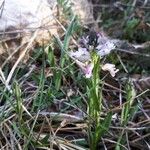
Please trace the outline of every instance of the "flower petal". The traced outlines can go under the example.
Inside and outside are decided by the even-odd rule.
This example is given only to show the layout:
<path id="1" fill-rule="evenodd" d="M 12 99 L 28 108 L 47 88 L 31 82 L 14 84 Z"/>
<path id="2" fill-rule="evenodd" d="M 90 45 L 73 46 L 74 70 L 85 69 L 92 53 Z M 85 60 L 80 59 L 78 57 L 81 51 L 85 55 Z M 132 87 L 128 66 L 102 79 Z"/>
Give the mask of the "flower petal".
<path id="1" fill-rule="evenodd" d="M 102 70 L 106 71 L 110 71 L 109 72 L 113 78 L 115 75 L 119 70 L 120 69 L 116 69 L 114 64 L 106 63 L 108 64 L 106 64 L 102 66 Z"/>
<path id="2" fill-rule="evenodd" d="M 85 66 L 85 71 L 84 69 L 85 76 L 86 78 L 90 78 L 92 75 L 92 73 L 94 65 L 91 63 L 92 64 L 87 64 L 89 65 Z"/>
<path id="3" fill-rule="evenodd" d="M 90 60 L 90 53 L 86 50 L 88 49 L 80 47 L 79 46 L 78 51 L 72 52 L 74 51 L 69 52 L 69 56 L 74 57 L 76 59 L 77 59 L 82 62 L 85 62 Z"/>
<path id="4" fill-rule="evenodd" d="M 98 55 L 103 56 L 108 55 L 114 48 L 115 50 L 116 45 L 115 47 L 115 44 L 110 40 L 108 41 L 107 42 L 103 44 L 99 44 L 96 48 L 97 52 Z"/>

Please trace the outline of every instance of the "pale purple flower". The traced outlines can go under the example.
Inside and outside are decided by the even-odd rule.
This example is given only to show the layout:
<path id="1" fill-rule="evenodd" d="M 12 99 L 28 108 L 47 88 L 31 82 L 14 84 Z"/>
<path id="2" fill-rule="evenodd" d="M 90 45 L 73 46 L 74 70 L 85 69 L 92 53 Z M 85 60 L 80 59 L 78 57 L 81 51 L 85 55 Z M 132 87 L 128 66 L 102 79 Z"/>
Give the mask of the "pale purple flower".
<path id="1" fill-rule="evenodd" d="M 82 71 L 84 74 L 86 78 L 90 78 L 92 76 L 92 72 L 95 64 L 91 63 L 91 59 L 90 48 L 89 42 L 93 43 L 90 40 L 95 40 L 95 42 L 96 42 L 92 50 L 96 50 L 96 52 L 98 55 L 103 57 L 104 56 L 109 54 L 116 46 L 117 40 L 112 40 L 107 37 L 103 32 L 96 33 L 97 36 L 95 37 L 98 39 L 93 38 L 92 36 L 90 39 L 90 35 L 86 36 L 87 37 L 82 37 L 80 40 L 80 46 L 77 51 L 74 52 L 72 51 L 68 53 L 71 58 L 72 58 Z M 115 75 L 119 70 L 115 68 L 115 65 L 111 64 L 106 64 L 102 66 L 102 70 L 107 71 L 111 74 L 112 77 L 116 76 Z"/>
<path id="2" fill-rule="evenodd" d="M 87 50 L 88 49 L 80 47 L 79 46 L 78 51 L 72 52 L 74 51 L 69 52 L 69 56 L 74 58 L 82 62 L 85 62 L 90 60 L 91 59 L 90 54 Z"/>
<path id="3" fill-rule="evenodd" d="M 91 64 L 86 65 L 83 71 L 85 75 L 86 78 L 90 78 L 92 76 L 92 72 L 94 67 L 94 64 L 90 63 Z"/>
<path id="4" fill-rule="evenodd" d="M 91 63 L 87 64 L 86 62 L 84 63 L 76 59 L 72 58 L 79 67 L 85 76 L 86 78 L 90 78 L 92 75 L 92 73 L 94 65 Z"/>
<path id="5" fill-rule="evenodd" d="M 98 55 L 103 56 L 107 55 L 114 49 L 115 49 L 116 46 L 115 45 L 111 40 L 106 41 L 104 44 L 100 44 L 96 47 L 97 53 Z"/>
<path id="6" fill-rule="evenodd" d="M 84 37 L 84 36 L 80 39 L 79 43 L 80 47 L 84 48 L 82 47 L 86 48 L 87 51 L 91 51 L 90 50 L 92 46 L 92 50 L 96 50 L 96 51 L 98 55 L 103 57 L 103 56 L 107 55 L 113 50 L 116 48 L 116 45 L 118 41 L 119 40 L 111 39 L 110 38 L 106 36 L 104 32 L 100 32 L 96 33 L 95 31 L 96 36 L 95 38 L 90 35 Z M 94 43 L 92 42 L 96 43 L 93 45 L 89 45 L 89 43 Z M 92 40 L 94 41 L 91 41 Z"/>

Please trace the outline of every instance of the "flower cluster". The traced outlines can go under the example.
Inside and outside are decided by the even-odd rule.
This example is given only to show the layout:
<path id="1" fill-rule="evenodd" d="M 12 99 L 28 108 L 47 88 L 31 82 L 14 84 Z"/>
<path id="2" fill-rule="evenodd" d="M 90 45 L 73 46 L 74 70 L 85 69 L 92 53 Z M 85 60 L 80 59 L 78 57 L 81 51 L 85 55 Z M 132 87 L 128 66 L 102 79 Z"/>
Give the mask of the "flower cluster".
<path id="1" fill-rule="evenodd" d="M 116 46 L 117 40 L 112 40 L 107 37 L 102 33 L 96 33 L 95 31 L 95 35 L 93 32 L 92 34 L 82 38 L 79 43 L 80 45 L 77 51 L 74 52 L 72 51 L 69 52 L 69 56 L 72 58 L 82 71 L 84 74 L 86 78 L 90 78 L 92 75 L 92 71 L 94 67 L 94 64 L 92 63 L 91 52 L 93 49 L 96 53 L 96 54 L 102 57 L 109 54 Z M 115 68 L 115 65 L 113 64 L 108 63 L 103 65 L 102 66 L 102 70 L 106 71 L 110 71 L 109 72 L 112 77 L 116 76 L 115 75 L 119 70 Z"/>

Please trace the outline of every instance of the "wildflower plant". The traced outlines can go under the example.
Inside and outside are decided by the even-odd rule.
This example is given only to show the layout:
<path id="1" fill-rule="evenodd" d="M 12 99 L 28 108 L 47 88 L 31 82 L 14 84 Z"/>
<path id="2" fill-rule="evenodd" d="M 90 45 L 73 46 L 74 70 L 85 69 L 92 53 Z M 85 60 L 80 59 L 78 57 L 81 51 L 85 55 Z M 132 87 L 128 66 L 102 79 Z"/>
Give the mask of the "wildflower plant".
<path id="1" fill-rule="evenodd" d="M 108 131 L 111 120 L 112 114 L 111 112 L 107 114 L 106 118 L 102 121 L 100 117 L 102 112 L 102 93 L 103 83 L 100 77 L 100 74 L 101 70 L 105 71 L 109 71 L 110 75 L 115 78 L 115 75 L 119 70 L 115 68 L 115 65 L 110 63 L 102 64 L 101 61 L 102 57 L 109 54 L 115 47 L 116 41 L 108 39 L 103 33 L 97 33 L 92 31 L 92 37 L 89 35 L 80 39 L 79 47 L 77 51 L 74 52 L 72 51 L 69 52 L 69 55 L 75 62 L 81 70 L 84 75 L 86 79 L 86 86 L 87 96 L 88 100 L 87 113 L 89 117 L 88 119 L 89 123 L 88 134 L 88 139 L 90 147 L 91 150 L 96 150 L 100 139 L 103 134 Z M 93 128 L 93 123 L 94 125 L 94 131 Z"/>
<path id="2" fill-rule="evenodd" d="M 70 42 L 72 39 L 72 34 L 76 33 L 74 32 L 77 26 L 77 21 L 76 16 L 72 16 L 74 17 L 72 18 L 69 26 L 65 33 L 65 34 L 63 42 L 58 36 L 55 36 L 56 43 L 58 44 L 61 51 L 61 54 L 59 62 L 60 69 L 58 70 L 53 69 L 54 75 L 54 81 L 56 90 L 59 91 L 61 87 L 61 83 L 63 74 L 65 73 L 64 68 L 68 68 L 70 73 L 73 68 L 68 63 L 69 67 L 65 67 L 67 62 L 70 62 L 69 58 L 74 62 L 81 71 L 83 75 L 83 80 L 85 88 L 85 94 L 87 98 L 87 118 L 88 126 L 87 131 L 88 137 L 88 141 L 91 150 L 96 150 L 100 139 L 103 135 L 104 133 L 108 131 L 111 121 L 112 114 L 111 112 L 107 114 L 106 115 L 105 119 L 102 120 L 100 116 L 101 116 L 102 112 L 102 98 L 103 100 L 102 93 L 103 83 L 100 77 L 101 70 L 108 71 L 109 71 L 112 77 L 116 76 L 115 75 L 119 70 L 115 68 L 115 65 L 111 64 L 103 64 L 102 61 L 103 56 L 108 55 L 115 47 L 116 41 L 112 40 L 107 37 L 102 33 L 97 33 L 94 31 L 92 31 L 92 37 L 91 34 L 81 37 L 78 44 L 77 50 L 70 49 Z"/>

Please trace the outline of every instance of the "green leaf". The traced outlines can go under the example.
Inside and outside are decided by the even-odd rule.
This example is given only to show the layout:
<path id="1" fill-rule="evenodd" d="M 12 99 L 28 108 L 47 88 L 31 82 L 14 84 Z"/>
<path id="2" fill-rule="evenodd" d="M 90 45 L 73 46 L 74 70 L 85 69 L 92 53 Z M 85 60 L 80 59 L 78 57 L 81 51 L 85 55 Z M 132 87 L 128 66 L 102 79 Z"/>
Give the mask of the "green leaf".
<path id="1" fill-rule="evenodd" d="M 99 143 L 98 142 L 103 135 L 108 132 L 110 124 L 111 124 L 112 112 L 109 112 L 106 117 L 101 124 L 101 121 L 100 123 L 95 126 L 97 126 L 94 134 L 94 140 L 93 138 L 94 142 L 93 140 L 95 147 L 97 147 L 95 146 Z"/>
<path id="2" fill-rule="evenodd" d="M 73 16 L 73 17 L 69 26 L 66 32 L 63 44 L 63 48 L 64 50 L 68 50 L 69 44 L 72 34 L 73 34 L 76 23 L 76 16 Z"/>

